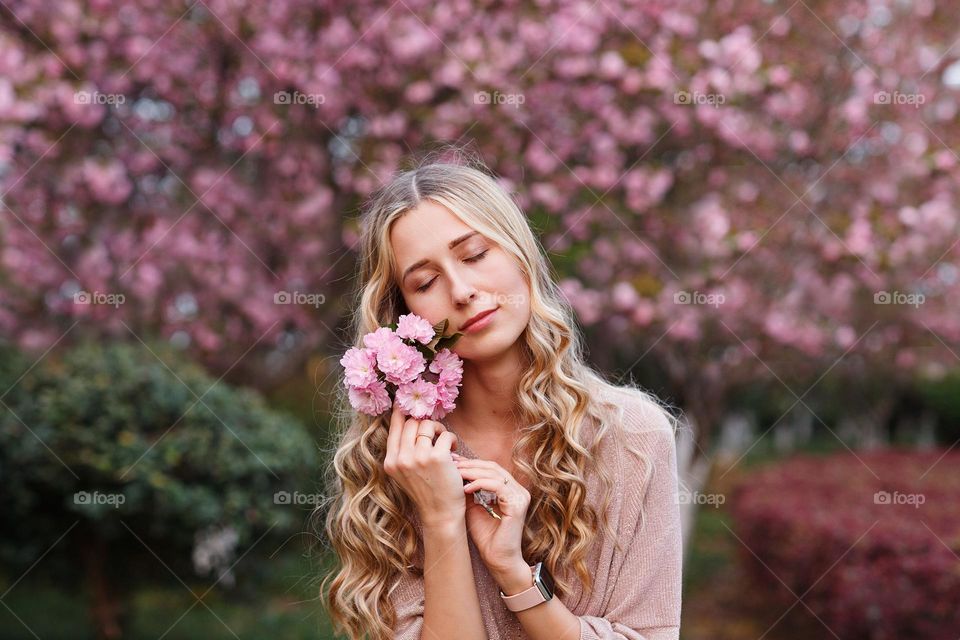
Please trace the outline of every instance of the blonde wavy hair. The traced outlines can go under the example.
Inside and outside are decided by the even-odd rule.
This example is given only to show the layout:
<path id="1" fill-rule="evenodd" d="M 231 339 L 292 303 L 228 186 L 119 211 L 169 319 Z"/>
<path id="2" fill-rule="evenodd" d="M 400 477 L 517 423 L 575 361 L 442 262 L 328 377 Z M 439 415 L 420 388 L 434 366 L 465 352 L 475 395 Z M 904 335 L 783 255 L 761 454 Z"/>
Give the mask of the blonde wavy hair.
<path id="1" fill-rule="evenodd" d="M 361 215 L 359 283 L 352 320 L 353 346 L 362 346 L 362 336 L 408 312 L 395 279 L 395 263 L 389 240 L 391 223 L 426 199 L 444 206 L 516 258 L 529 284 L 531 319 L 520 339 L 529 365 L 520 378 L 516 412 L 523 427 L 512 453 L 514 463 L 531 481 L 531 500 L 522 542 L 523 558 L 529 562 L 543 561 L 555 579 L 555 595 L 569 594 L 572 578 L 565 568 L 572 567 L 588 592 L 593 583 L 584 560 L 600 527 L 617 539 L 605 517 L 615 482 L 603 468 L 594 468 L 600 441 L 610 432 L 620 435 L 622 407 L 599 401 L 601 387 L 626 389 L 656 401 L 655 397 L 635 387 L 616 387 L 588 366 L 573 310 L 557 285 L 551 265 L 519 207 L 476 157 L 461 149 L 446 149 L 447 159 L 431 153 L 415 167 L 399 173 L 372 195 Z M 390 416 L 369 417 L 351 410 L 343 384 L 338 384 L 334 408 L 334 420 L 339 424 L 324 475 L 326 487 L 324 498 L 311 517 L 319 537 L 335 557 L 335 564 L 320 584 L 321 598 L 336 631 L 356 640 L 366 633 L 375 640 L 390 638 L 397 618 L 389 597 L 403 573 L 411 568 L 421 576 L 424 569 L 413 564 L 423 545 L 408 517 L 417 507 L 383 470 Z M 587 476 L 599 472 L 605 498 L 600 509 L 586 502 Z M 601 426 L 593 439 L 587 443 L 586 418 L 590 417 Z"/>

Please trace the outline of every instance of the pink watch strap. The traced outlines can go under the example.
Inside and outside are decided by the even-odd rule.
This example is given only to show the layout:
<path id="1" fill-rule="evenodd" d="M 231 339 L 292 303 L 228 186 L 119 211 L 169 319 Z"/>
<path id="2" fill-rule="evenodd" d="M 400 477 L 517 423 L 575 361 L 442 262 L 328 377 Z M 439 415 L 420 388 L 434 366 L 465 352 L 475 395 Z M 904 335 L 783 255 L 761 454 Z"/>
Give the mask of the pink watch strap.
<path id="1" fill-rule="evenodd" d="M 508 610 L 515 612 L 524 610 L 547 601 L 536 584 L 533 584 L 530 588 L 511 596 L 507 596 L 500 590 L 500 595 Z M 531 577 L 536 565 L 530 566 L 531 572 Z"/>

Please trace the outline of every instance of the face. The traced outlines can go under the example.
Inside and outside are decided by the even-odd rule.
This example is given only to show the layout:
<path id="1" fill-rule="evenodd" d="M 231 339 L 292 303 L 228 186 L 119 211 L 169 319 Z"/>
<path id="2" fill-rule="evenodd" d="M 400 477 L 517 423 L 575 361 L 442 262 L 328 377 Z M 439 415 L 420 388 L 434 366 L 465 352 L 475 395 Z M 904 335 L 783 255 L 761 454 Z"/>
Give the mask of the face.
<path id="1" fill-rule="evenodd" d="M 468 226 L 444 206 L 425 200 L 417 207 L 401 215 L 393 224 L 390 231 L 390 243 L 396 259 L 396 278 L 408 310 L 435 324 L 446 318 L 449 322 L 447 334 L 461 330 L 464 334 L 452 349 L 465 360 L 480 360 L 494 358 L 513 347 L 530 320 L 529 287 L 519 266 L 513 257 L 492 240 Z M 496 308 L 495 313 L 472 328 L 461 329 L 466 322 L 477 314 Z"/>

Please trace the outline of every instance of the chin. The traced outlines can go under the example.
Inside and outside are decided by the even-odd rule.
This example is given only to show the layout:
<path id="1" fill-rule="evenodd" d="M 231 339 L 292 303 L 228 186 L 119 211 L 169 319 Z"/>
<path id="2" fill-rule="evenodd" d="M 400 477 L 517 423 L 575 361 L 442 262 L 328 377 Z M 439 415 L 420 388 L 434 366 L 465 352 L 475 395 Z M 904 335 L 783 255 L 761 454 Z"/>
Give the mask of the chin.
<path id="1" fill-rule="evenodd" d="M 464 360 L 478 361 L 496 359 L 514 348 L 522 332 L 516 334 L 503 331 L 498 332 L 494 331 L 475 335 L 465 334 L 452 349 L 459 356 Z"/>

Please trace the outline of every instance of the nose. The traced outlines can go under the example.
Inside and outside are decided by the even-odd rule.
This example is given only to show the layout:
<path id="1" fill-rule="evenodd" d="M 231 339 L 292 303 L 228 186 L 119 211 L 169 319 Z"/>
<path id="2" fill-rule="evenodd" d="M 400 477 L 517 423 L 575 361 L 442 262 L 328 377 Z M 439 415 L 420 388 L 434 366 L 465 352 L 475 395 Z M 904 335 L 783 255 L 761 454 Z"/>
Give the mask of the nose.
<path id="1" fill-rule="evenodd" d="M 457 269 L 453 269 L 450 274 L 451 282 L 451 293 L 454 303 L 459 306 L 465 306 L 477 296 L 477 289 L 464 273 Z"/>

